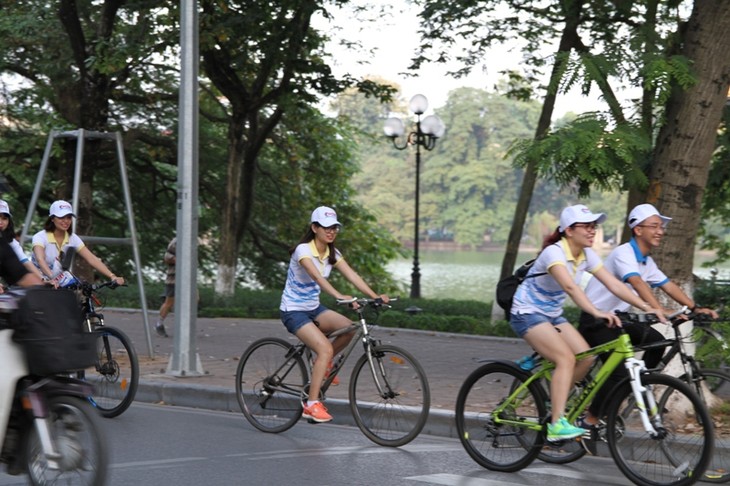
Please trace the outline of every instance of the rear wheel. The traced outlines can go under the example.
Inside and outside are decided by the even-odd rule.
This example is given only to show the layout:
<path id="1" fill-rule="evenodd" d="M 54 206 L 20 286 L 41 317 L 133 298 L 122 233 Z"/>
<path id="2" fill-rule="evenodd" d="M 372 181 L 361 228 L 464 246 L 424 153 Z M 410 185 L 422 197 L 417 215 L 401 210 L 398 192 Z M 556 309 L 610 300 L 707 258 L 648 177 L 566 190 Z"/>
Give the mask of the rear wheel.
<path id="1" fill-rule="evenodd" d="M 236 396 L 240 407 L 245 417 L 253 426 L 262 431 L 272 433 L 282 432 L 292 427 L 301 418 L 303 406 L 302 393 L 308 380 L 308 374 L 301 356 L 295 353 L 296 347 L 282 339 L 274 338 L 264 338 L 253 343 L 243 354 L 237 368 L 236 377 Z"/>
<path id="2" fill-rule="evenodd" d="M 707 467 L 713 450 L 713 430 L 710 416 L 697 394 L 684 382 L 671 376 L 658 374 L 645 374 L 640 377 L 645 390 L 644 397 L 651 393 L 655 398 L 657 405 L 656 410 L 649 410 L 649 419 L 656 432 L 655 434 L 646 431 L 630 385 L 627 381 L 619 388 L 607 410 L 607 422 L 606 437 L 611 454 L 620 470 L 633 482 L 638 485 L 653 486 L 694 484 Z"/>
<path id="3" fill-rule="evenodd" d="M 357 425 L 368 438 L 379 445 L 395 447 L 401 446 L 413 440 L 422 430 L 427 420 L 430 408 L 430 389 L 425 373 L 420 365 L 411 354 L 397 347 L 388 345 L 378 345 L 371 348 L 372 366 L 367 354 L 363 354 L 354 366 L 349 391 L 350 407 Z"/>
<path id="4" fill-rule="evenodd" d="M 704 482 L 721 483 L 730 482 L 730 374 L 714 369 L 699 369 L 700 378 L 695 389 L 700 393 L 703 402 L 707 407 L 711 416 L 714 420 L 715 447 L 713 456 L 702 480 Z"/>
<path id="5" fill-rule="evenodd" d="M 138 387 L 139 375 L 139 369 L 138 358 L 129 338 L 119 329 L 104 326 L 92 331 L 96 334 L 97 358 L 95 364 L 79 373 L 79 378 L 83 379 L 95 387 L 93 394 L 89 399 L 92 405 L 97 408 L 104 417 L 111 418 L 120 415 L 132 404 Z"/>
<path id="6" fill-rule="evenodd" d="M 480 367 L 467 377 L 458 394 L 455 411 L 456 424 L 458 436 L 467 453 L 480 465 L 491 470 L 506 472 L 513 472 L 527 467 L 540 453 L 544 443 L 543 419 L 547 413 L 547 397 L 539 384 L 535 382 L 518 392 L 521 385 L 528 379 L 530 375 L 505 363 L 489 363 Z M 505 408 L 504 404 L 507 400 L 511 400 Z M 499 406 L 502 411 L 494 413 Z"/>

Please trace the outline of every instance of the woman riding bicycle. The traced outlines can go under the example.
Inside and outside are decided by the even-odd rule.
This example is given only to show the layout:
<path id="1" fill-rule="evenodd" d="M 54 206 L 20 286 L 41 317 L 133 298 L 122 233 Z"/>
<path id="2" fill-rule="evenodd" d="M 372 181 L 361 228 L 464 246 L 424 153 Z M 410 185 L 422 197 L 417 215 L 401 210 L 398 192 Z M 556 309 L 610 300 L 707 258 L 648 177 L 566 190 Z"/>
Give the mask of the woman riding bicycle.
<path id="1" fill-rule="evenodd" d="M 335 211 L 329 207 L 321 206 L 313 211 L 307 232 L 295 247 L 289 251 L 291 255 L 285 287 L 282 296 L 280 308 L 281 319 L 289 332 L 293 334 L 317 354 L 317 358 L 313 365 L 308 401 L 304 405 L 302 417 L 318 422 L 326 422 L 333 419 L 319 399 L 320 389 L 334 356 L 345 347 L 351 338 L 350 332 L 339 336 L 332 342 L 326 337 L 329 333 L 351 325 L 350 319 L 322 305 L 319 299 L 321 290 L 338 299 L 350 299 L 351 297 L 340 292 L 327 280 L 333 268 L 339 270 L 342 275 L 359 290 L 371 298 L 382 298 L 386 304 L 389 300 L 388 295 L 377 295 L 354 270 L 347 264 L 339 250 L 335 248 L 334 242 L 341 227 Z"/>
<path id="2" fill-rule="evenodd" d="M 72 226 L 72 219 L 75 215 L 71 204 L 65 201 L 58 200 L 51 205 L 48 218 L 43 230 L 35 234 L 32 239 L 32 261 L 40 270 L 42 274 L 56 284 L 63 276 L 63 270 L 61 264 L 61 255 L 69 247 L 76 248 L 77 254 L 86 260 L 93 268 L 106 277 L 115 281 L 117 285 L 124 285 L 124 278 L 116 276 L 102 261 L 87 248 L 79 236 L 73 233 Z"/>
<path id="3" fill-rule="evenodd" d="M 619 318 L 614 314 L 597 309 L 586 296 L 580 285 L 584 272 L 589 271 L 614 294 L 629 303 L 664 318 L 660 311 L 654 309 L 632 292 L 603 267 L 600 257 L 592 250 L 597 226 L 607 218 L 603 213 L 594 214 L 585 205 L 576 205 L 565 208 L 561 213 L 559 228 L 545 239 L 542 251 L 530 269 L 527 276 L 516 291 L 510 313 L 510 324 L 517 334 L 525 339 L 530 346 L 543 357 L 556 365 L 551 384 L 552 419 L 548 427 L 547 440 L 553 442 L 582 436 L 586 430 L 569 423 L 564 416 L 567 398 L 573 384 L 583 378 L 593 364 L 589 360 L 576 363 L 575 354 L 589 349 L 588 343 L 563 315 L 563 307 L 568 296 L 584 311 L 599 319 L 605 319 L 610 327 L 617 327 L 621 325 Z"/>

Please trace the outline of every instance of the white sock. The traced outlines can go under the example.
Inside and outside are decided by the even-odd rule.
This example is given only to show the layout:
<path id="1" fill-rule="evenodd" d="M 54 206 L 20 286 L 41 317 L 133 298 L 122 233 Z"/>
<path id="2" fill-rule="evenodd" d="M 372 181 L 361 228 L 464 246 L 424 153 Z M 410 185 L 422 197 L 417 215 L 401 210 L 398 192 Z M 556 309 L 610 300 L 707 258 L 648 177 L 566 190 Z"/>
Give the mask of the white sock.
<path id="1" fill-rule="evenodd" d="M 313 401 L 309 400 L 307 400 L 307 407 L 310 407 L 319 402 L 318 400 Z"/>

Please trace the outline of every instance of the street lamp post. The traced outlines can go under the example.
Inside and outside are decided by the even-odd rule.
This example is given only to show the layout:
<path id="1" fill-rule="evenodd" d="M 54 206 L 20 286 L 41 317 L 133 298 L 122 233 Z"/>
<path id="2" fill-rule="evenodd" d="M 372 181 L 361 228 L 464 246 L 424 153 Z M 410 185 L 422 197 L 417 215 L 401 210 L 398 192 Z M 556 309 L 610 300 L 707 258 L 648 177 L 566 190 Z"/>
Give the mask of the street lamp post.
<path id="1" fill-rule="evenodd" d="M 442 137 L 446 129 L 440 118 L 434 115 L 427 116 L 421 120 L 421 116 L 428 108 L 428 101 L 425 96 L 417 94 L 410 100 L 409 108 L 416 116 L 415 131 L 408 132 L 402 145 L 397 144 L 397 139 L 405 135 L 405 124 L 400 118 L 390 117 L 385 121 L 384 130 L 385 135 L 391 139 L 394 147 L 399 150 L 404 150 L 410 145 L 415 145 L 416 149 L 415 207 L 414 255 L 413 268 L 411 276 L 411 287 L 410 298 L 421 298 L 419 259 L 419 203 L 420 183 L 421 147 L 428 151 L 433 149 L 438 138 Z"/>

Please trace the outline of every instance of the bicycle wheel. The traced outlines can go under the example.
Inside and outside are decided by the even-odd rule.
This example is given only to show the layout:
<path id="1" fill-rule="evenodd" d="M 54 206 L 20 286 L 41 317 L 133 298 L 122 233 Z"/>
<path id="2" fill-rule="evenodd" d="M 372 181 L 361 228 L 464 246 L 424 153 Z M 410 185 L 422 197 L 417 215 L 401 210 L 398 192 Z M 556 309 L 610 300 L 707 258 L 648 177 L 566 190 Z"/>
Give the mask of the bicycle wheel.
<path id="1" fill-rule="evenodd" d="M 118 416 L 130 406 L 134 399 L 138 387 L 139 377 L 139 364 L 135 350 L 127 336 L 119 329 L 104 326 L 92 331 L 97 334 L 97 360 L 94 366 L 87 368 L 79 373 L 79 378 L 83 379 L 94 386 L 94 393 L 89 399 L 90 403 L 99 410 L 104 417 L 110 418 Z"/>
<path id="2" fill-rule="evenodd" d="M 60 457 L 56 460 L 58 467 L 51 467 L 41 444 L 41 440 L 35 426 L 31 425 L 25 440 L 25 466 L 32 485 L 67 484 L 95 486 L 105 484 L 108 467 L 108 459 L 107 442 L 96 412 L 92 410 L 90 404 L 76 397 L 58 396 L 48 400 L 48 420 L 50 440 Z"/>
<path id="3" fill-rule="evenodd" d="M 713 456 L 702 480 L 704 482 L 721 483 L 730 482 L 730 375 L 721 370 L 711 369 L 699 369 L 699 375 L 701 379 L 697 384 L 696 390 L 700 393 L 703 402 L 707 407 L 714 422 L 715 443 Z"/>
<path id="4" fill-rule="evenodd" d="M 730 367 L 728 364 L 726 344 L 720 334 L 704 327 L 700 326 L 694 326 L 692 331 L 694 340 L 696 344 L 695 353 L 695 359 L 708 369 L 712 369 L 721 371 L 725 373 L 730 373 Z"/>
<path id="5" fill-rule="evenodd" d="M 657 408 L 649 411 L 649 418 L 657 434 L 650 434 L 645 429 L 629 382 L 620 387 L 607 410 L 607 422 L 606 437 L 611 454 L 619 469 L 635 484 L 643 486 L 682 485 L 694 484 L 704 472 L 709 462 L 713 448 L 713 427 L 708 411 L 697 394 L 684 382 L 671 376 L 658 374 L 644 374 L 641 378 L 645 397 L 650 393 L 656 398 Z M 622 413 L 629 403 L 633 403 L 629 413 Z"/>
<path id="6" fill-rule="evenodd" d="M 303 406 L 302 399 L 302 392 L 308 380 L 308 373 L 304 363 L 300 356 L 294 353 L 296 348 L 284 340 L 276 338 L 265 338 L 254 342 L 243 354 L 236 371 L 236 396 L 241 410 L 248 421 L 256 428 L 264 432 L 273 433 L 282 432 L 292 427 L 301 418 Z"/>
<path id="7" fill-rule="evenodd" d="M 483 365 L 469 375 L 461 387 L 457 397 L 455 412 L 456 424 L 458 436 L 467 453 L 480 465 L 491 470 L 506 472 L 513 472 L 527 467 L 539 454 L 544 442 L 543 419 L 547 413 L 547 395 L 538 383 L 533 382 L 518 395 L 514 383 L 523 383 L 530 375 L 504 363 L 493 362 Z M 497 417 L 492 413 L 498 406 L 502 406 L 511 395 L 511 401 Z M 499 422 L 506 419 L 521 422 L 524 426 Z"/>
<path id="8" fill-rule="evenodd" d="M 397 347 L 389 345 L 378 345 L 371 348 L 372 366 L 367 354 L 363 354 L 354 366 L 349 387 L 350 407 L 356 424 L 368 438 L 379 445 L 395 447 L 401 446 L 413 440 L 422 430 L 427 420 L 430 407 L 430 388 L 425 374 L 421 366 L 411 354 Z"/>

